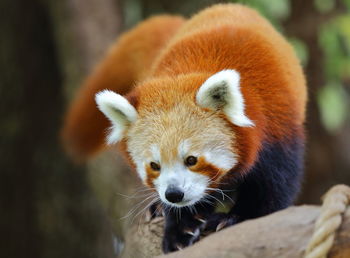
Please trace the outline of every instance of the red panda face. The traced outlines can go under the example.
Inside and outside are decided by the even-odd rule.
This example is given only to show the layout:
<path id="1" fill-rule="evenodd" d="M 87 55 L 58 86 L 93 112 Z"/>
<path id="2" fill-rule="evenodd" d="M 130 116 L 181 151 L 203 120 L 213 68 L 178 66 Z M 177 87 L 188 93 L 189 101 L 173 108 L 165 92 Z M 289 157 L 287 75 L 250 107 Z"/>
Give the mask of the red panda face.
<path id="1" fill-rule="evenodd" d="M 108 139 L 111 144 L 124 138 L 127 144 L 127 151 L 136 167 L 138 173 L 144 184 L 157 190 L 161 199 L 164 203 L 178 207 L 189 206 L 203 199 L 210 190 L 217 185 L 220 179 L 238 163 L 239 157 L 238 152 L 235 148 L 236 137 L 232 124 L 243 127 L 250 127 L 255 125 L 244 113 L 244 100 L 239 88 L 239 74 L 232 70 L 224 70 L 203 80 L 203 76 L 194 75 L 182 77 L 152 81 L 147 85 L 139 87 L 137 111 L 123 96 L 107 91 L 97 94 L 96 100 L 100 109 L 112 122 L 112 127 Z"/>
<path id="2" fill-rule="evenodd" d="M 164 203 L 178 207 L 192 205 L 203 198 L 206 194 L 209 188 L 216 187 L 215 183 L 227 172 L 236 165 L 238 158 L 234 147 L 234 135 L 224 120 L 220 118 L 216 112 L 204 111 L 193 103 L 180 103 L 169 110 L 163 111 L 158 110 L 151 112 L 140 112 L 138 119 L 130 128 L 127 134 L 127 149 L 136 165 L 137 171 L 144 183 L 150 187 L 154 187 L 158 192 L 161 199 Z M 181 200 L 172 198 L 170 193 L 171 189 L 176 190 L 182 196 Z"/>

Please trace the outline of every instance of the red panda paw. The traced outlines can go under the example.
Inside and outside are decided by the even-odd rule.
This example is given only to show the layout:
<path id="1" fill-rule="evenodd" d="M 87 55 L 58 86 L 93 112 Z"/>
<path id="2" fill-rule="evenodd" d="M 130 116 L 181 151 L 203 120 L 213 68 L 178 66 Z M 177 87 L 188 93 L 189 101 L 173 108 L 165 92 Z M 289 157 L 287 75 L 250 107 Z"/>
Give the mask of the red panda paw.
<path id="1" fill-rule="evenodd" d="M 237 217 L 236 217 L 233 215 L 228 214 L 224 213 L 214 213 L 210 215 L 210 216 L 207 220 L 207 222 L 203 232 L 204 235 L 210 234 L 210 233 L 219 231 L 225 228 L 233 225 L 237 223 L 238 221 Z"/>
<path id="2" fill-rule="evenodd" d="M 176 251 L 181 250 L 186 247 L 191 245 L 200 240 L 202 230 L 205 226 L 206 222 L 204 219 L 196 218 L 198 217 L 182 217 L 181 220 L 170 220 L 172 221 L 167 220 L 164 233 L 162 247 L 164 253 L 168 253 Z"/>

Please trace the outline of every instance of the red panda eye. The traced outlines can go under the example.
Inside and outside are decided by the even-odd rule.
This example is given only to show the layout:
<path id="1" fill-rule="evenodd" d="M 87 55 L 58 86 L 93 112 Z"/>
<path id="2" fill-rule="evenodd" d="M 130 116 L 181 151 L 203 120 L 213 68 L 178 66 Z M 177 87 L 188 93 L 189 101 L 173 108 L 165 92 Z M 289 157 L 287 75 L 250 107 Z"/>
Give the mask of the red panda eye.
<path id="1" fill-rule="evenodd" d="M 154 162 L 150 162 L 150 167 L 155 171 L 160 171 L 161 167 L 160 169 L 160 165 L 158 165 L 158 164 Z"/>
<path id="2" fill-rule="evenodd" d="M 194 166 L 197 162 L 197 158 L 193 156 L 188 156 L 185 161 L 185 165 L 188 166 Z"/>

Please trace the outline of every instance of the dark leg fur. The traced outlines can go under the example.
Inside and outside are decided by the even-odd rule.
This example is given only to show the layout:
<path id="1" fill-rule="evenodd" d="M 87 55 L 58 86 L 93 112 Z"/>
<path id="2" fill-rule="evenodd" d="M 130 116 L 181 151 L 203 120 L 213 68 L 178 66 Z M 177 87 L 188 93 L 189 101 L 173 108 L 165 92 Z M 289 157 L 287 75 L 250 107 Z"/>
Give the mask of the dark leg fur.
<path id="1" fill-rule="evenodd" d="M 303 169 L 304 146 L 302 141 L 298 139 L 285 143 L 265 144 L 263 150 L 259 156 L 259 160 L 243 180 L 238 189 L 238 196 L 236 204 L 230 213 L 237 215 L 241 221 L 266 215 L 285 208 L 291 205 L 295 199 L 298 192 L 299 192 Z"/>
<path id="2" fill-rule="evenodd" d="M 206 224 L 206 218 L 213 212 L 214 208 L 204 205 L 196 207 L 197 214 L 193 214 L 188 208 L 183 208 L 179 210 L 170 209 L 165 211 L 166 216 L 165 219 L 165 228 L 162 246 L 163 252 L 166 253 L 176 251 L 185 247 L 191 245 L 199 240 L 201 231 L 203 230 Z"/>

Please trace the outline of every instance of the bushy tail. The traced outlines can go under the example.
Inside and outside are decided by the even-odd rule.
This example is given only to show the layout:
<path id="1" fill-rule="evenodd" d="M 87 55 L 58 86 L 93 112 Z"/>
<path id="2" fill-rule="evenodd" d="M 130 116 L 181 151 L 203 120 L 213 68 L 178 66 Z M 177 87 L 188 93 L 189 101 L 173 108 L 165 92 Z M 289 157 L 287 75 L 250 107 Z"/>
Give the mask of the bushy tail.
<path id="1" fill-rule="evenodd" d="M 181 17 L 173 16 L 157 16 L 147 20 L 128 32 L 122 35 L 107 53 L 105 57 L 83 84 L 72 103 L 67 112 L 61 134 L 66 151 L 76 160 L 83 161 L 92 156 L 105 147 L 105 136 L 107 128 L 110 126 L 109 122 L 97 108 L 95 102 L 95 94 L 104 89 L 108 89 L 123 95 L 127 94 L 131 89 L 136 81 L 144 79 L 146 77 L 154 59 L 159 52 L 174 34 L 184 21 Z"/>

